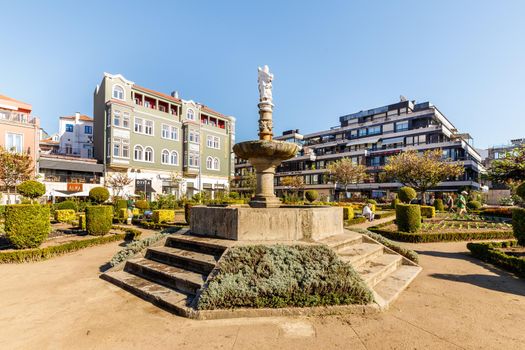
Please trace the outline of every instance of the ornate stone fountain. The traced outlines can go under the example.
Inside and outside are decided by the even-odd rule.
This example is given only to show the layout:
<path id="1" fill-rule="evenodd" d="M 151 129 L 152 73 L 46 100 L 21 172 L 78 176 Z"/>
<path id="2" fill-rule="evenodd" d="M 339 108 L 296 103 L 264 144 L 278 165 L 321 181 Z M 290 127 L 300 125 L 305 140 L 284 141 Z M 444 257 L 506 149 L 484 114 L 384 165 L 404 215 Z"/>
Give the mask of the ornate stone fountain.
<path id="1" fill-rule="evenodd" d="M 274 193 L 274 177 L 276 167 L 280 165 L 282 161 L 294 157 L 299 149 L 299 146 L 293 143 L 273 140 L 273 121 L 272 86 L 273 74 L 270 73 L 267 64 L 262 68 L 258 67 L 258 78 L 260 99 L 258 104 L 259 110 L 259 140 L 242 142 L 234 145 L 233 150 L 238 157 L 248 160 L 255 169 L 257 181 L 256 194 L 249 203 L 252 208 L 266 208 L 279 207 L 281 203 Z"/>
<path id="2" fill-rule="evenodd" d="M 343 208 L 314 206 L 293 207 L 281 206 L 281 201 L 274 194 L 274 179 L 276 167 L 285 160 L 294 157 L 299 149 L 297 144 L 273 140 L 272 99 L 272 84 L 273 76 L 270 72 L 268 66 L 258 69 L 259 97 L 259 140 L 242 142 L 234 145 L 233 150 L 238 157 L 248 160 L 255 169 L 257 181 L 256 193 L 249 203 L 250 207 L 244 206 L 213 207 L 205 206 L 196 206 L 191 209 L 190 230 L 192 234 L 246 241 L 292 241 L 306 239 L 319 239 L 343 232 Z"/>

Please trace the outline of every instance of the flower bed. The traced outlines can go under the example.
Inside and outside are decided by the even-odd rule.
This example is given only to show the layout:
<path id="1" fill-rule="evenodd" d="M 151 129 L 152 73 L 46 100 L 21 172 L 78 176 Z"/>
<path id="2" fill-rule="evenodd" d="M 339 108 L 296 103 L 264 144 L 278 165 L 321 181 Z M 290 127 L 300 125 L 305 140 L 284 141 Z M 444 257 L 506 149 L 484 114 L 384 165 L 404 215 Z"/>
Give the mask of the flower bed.
<path id="1" fill-rule="evenodd" d="M 517 242 L 513 239 L 512 241 L 502 242 L 474 243 L 468 243 L 467 246 L 473 256 L 480 259 L 515 273 L 522 277 L 525 277 L 525 259 L 522 255 L 521 257 L 510 255 L 505 251 L 505 248 L 509 249 L 517 246 Z"/>

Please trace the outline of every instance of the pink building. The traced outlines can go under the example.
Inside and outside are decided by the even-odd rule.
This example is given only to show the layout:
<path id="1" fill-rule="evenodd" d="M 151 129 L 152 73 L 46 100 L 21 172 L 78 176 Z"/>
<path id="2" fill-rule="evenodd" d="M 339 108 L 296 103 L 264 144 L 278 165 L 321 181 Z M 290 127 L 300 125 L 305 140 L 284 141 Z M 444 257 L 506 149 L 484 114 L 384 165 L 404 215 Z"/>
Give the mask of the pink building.
<path id="1" fill-rule="evenodd" d="M 39 119 L 31 115 L 32 106 L 28 104 L 0 94 L 0 146 L 21 153 L 27 153 L 32 157 L 35 168 L 35 175 L 37 171 L 36 166 L 38 160 L 39 148 L 39 132 L 40 128 Z"/>

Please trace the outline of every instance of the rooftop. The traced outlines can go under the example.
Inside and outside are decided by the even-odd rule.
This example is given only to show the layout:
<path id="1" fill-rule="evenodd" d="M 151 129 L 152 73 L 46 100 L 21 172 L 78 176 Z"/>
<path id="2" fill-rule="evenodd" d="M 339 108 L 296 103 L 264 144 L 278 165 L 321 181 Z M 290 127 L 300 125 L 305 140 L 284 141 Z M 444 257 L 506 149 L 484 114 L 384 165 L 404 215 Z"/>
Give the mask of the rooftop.
<path id="1" fill-rule="evenodd" d="M 32 109 L 32 105 L 26 103 L 12 98 L 4 95 L 0 95 L 0 108 L 15 110 L 21 109 L 31 111 Z"/>
<path id="2" fill-rule="evenodd" d="M 90 117 L 86 115 L 79 115 L 79 120 L 86 121 L 93 121 L 93 118 Z M 74 120 L 77 117 L 74 115 L 72 116 L 61 116 L 60 119 Z"/>

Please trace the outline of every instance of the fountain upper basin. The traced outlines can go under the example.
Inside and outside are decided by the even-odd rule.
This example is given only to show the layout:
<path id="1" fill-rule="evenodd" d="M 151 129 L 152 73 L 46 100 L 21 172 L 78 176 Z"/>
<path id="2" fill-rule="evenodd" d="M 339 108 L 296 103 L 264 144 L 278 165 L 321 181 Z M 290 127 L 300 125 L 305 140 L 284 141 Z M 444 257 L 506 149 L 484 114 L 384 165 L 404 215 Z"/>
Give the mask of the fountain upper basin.
<path id="1" fill-rule="evenodd" d="M 244 159 L 257 158 L 262 158 L 286 160 L 295 156 L 299 150 L 299 146 L 296 144 L 288 142 L 271 140 L 256 140 L 254 141 L 248 141 L 235 144 L 233 150 L 237 156 Z"/>

